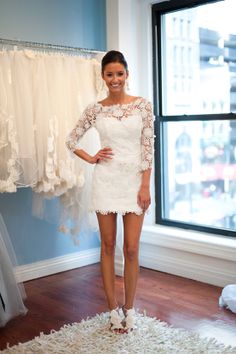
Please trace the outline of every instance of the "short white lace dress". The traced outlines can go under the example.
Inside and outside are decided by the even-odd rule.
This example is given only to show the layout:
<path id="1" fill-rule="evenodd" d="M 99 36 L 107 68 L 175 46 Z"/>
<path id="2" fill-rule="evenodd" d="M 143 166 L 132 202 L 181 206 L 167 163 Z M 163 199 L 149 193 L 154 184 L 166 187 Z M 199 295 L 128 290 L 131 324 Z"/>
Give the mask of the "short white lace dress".
<path id="1" fill-rule="evenodd" d="M 105 161 L 101 161 L 95 165 L 93 176 L 90 210 L 104 214 L 113 213 L 125 214 L 131 212 L 139 215 L 143 213 L 137 202 L 138 193 L 141 183 L 142 171 L 152 168 L 153 152 L 153 139 L 154 135 L 153 126 L 153 117 L 152 106 L 150 102 L 142 97 L 139 97 L 132 102 L 127 104 L 117 104 L 109 106 L 104 106 L 100 103 L 91 104 L 85 110 L 75 127 L 70 133 L 66 142 L 67 147 L 73 152 L 78 148 L 78 141 L 90 127 L 95 127 L 100 135 L 101 148 L 110 147 L 114 154 L 111 160 Z"/>

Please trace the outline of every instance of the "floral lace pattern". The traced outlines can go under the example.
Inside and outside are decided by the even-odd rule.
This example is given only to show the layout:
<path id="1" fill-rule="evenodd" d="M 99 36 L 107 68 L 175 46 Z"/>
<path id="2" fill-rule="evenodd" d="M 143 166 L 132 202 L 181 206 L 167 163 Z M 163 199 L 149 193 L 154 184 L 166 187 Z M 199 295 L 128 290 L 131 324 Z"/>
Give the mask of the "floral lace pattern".
<path id="1" fill-rule="evenodd" d="M 107 146 L 111 147 L 113 154 L 112 159 L 104 161 L 100 161 L 95 165 L 92 182 L 91 205 L 90 210 L 104 214 L 113 213 L 118 213 L 123 215 L 130 212 L 140 215 L 143 211 L 138 204 L 137 198 L 141 182 L 141 171 L 152 168 L 153 150 L 153 118 L 151 105 L 146 99 L 139 97 L 132 102 L 127 104 L 117 104 L 109 106 L 104 106 L 100 103 L 96 103 L 88 106 L 72 131 L 68 137 L 66 144 L 69 149 L 74 152 L 76 150 L 78 142 L 89 128 L 95 127 L 99 134 L 101 145 L 103 147 Z"/>
<path id="2" fill-rule="evenodd" d="M 86 108 L 81 117 L 78 121 L 74 129 L 72 130 L 67 139 L 66 142 L 67 147 L 73 152 L 75 151 L 77 147 L 78 141 L 90 127 L 94 125 L 96 120 L 95 115 L 94 105 L 92 104 Z"/>
<path id="3" fill-rule="evenodd" d="M 142 162 L 141 169 L 144 170 L 148 169 L 152 167 L 153 154 L 154 140 L 153 116 L 151 104 L 148 102 L 143 102 L 142 107 L 142 114 L 143 128 L 141 137 L 142 157 Z"/>
<path id="4" fill-rule="evenodd" d="M 141 170 L 146 170 L 152 168 L 153 154 L 154 133 L 153 122 L 153 116 L 151 103 L 145 99 L 140 97 L 130 103 L 126 104 L 118 104 L 107 106 L 102 105 L 101 103 L 97 103 L 89 105 L 84 112 L 81 117 L 78 121 L 75 127 L 69 135 L 66 144 L 69 149 L 73 152 L 75 151 L 77 147 L 78 141 L 84 134 L 88 129 L 96 124 L 97 117 L 102 117 L 107 119 L 111 118 L 115 118 L 121 121 L 121 120 L 126 119 L 130 116 L 141 115 L 142 119 L 141 146 L 142 155 L 141 158 Z"/>

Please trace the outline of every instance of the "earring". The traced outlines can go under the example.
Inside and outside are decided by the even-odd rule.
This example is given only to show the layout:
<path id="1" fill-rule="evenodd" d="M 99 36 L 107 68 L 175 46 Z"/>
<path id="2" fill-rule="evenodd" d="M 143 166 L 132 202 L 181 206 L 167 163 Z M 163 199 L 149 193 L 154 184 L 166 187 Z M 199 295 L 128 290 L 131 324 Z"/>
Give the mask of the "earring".
<path id="1" fill-rule="evenodd" d="M 125 89 L 126 91 L 130 91 L 130 89 L 129 82 L 128 77 L 125 82 Z"/>

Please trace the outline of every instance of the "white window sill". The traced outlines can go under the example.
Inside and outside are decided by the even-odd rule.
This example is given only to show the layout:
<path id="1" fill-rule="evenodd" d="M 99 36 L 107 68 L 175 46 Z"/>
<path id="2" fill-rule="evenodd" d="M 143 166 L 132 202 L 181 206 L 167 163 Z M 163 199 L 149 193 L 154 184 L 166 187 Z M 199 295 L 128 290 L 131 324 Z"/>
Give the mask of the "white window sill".
<path id="1" fill-rule="evenodd" d="M 141 240 L 141 243 L 149 244 L 163 247 L 173 249 L 189 252 L 201 255 L 209 256 L 226 260 L 236 262 L 236 238 L 230 237 L 226 237 L 218 235 L 213 235 L 195 231 L 186 230 L 178 228 L 164 226 L 158 225 L 144 225 L 143 228 Z"/>

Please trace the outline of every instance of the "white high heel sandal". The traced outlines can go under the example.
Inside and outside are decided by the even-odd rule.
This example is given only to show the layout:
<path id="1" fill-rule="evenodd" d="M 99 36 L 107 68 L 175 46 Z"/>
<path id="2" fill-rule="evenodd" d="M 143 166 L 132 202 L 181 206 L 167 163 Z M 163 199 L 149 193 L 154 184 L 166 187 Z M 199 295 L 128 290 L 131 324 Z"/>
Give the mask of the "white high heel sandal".
<path id="1" fill-rule="evenodd" d="M 126 309 L 123 305 L 122 309 L 125 317 L 125 325 L 124 330 L 128 333 L 134 330 L 135 328 L 135 312 L 134 308 L 128 309 Z"/>
<path id="2" fill-rule="evenodd" d="M 124 329 L 122 322 L 122 319 L 119 313 L 119 309 L 117 306 L 117 308 L 110 311 L 110 330 L 115 333 L 121 333 L 125 330 Z"/>

